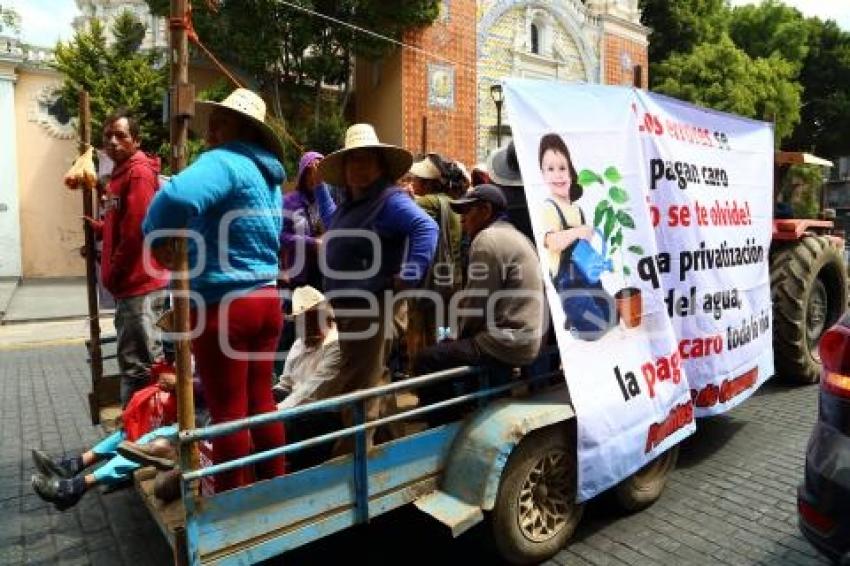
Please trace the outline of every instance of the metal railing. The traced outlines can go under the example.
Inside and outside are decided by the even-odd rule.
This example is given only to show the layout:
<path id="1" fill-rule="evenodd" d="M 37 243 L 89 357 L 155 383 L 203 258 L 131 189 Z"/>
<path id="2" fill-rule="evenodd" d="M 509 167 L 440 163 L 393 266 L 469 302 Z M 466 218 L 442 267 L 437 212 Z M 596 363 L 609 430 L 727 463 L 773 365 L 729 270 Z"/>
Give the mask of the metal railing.
<path id="1" fill-rule="evenodd" d="M 489 368 L 464 366 L 416 377 L 369 389 L 362 390 L 294 407 L 200 428 L 182 431 L 177 434 L 181 446 L 204 440 L 209 440 L 249 428 L 277 422 L 282 422 L 315 414 L 353 408 L 353 425 L 328 433 L 203 468 L 183 471 L 184 494 L 191 494 L 190 483 L 200 479 L 254 464 L 272 458 L 287 455 L 319 445 L 351 436 L 355 437 L 354 452 L 355 513 L 359 523 L 368 520 L 368 487 L 366 430 L 421 416 L 454 406 L 477 401 L 481 402 L 520 387 L 536 384 L 562 375 L 561 370 L 547 371 L 527 378 L 517 379 L 505 375 L 506 382 L 491 387 L 489 383 L 495 371 Z M 365 422 L 365 404 L 368 400 L 433 385 L 447 380 L 463 378 L 477 376 L 478 389 L 371 421 Z M 506 374 L 511 368 L 505 368 Z"/>

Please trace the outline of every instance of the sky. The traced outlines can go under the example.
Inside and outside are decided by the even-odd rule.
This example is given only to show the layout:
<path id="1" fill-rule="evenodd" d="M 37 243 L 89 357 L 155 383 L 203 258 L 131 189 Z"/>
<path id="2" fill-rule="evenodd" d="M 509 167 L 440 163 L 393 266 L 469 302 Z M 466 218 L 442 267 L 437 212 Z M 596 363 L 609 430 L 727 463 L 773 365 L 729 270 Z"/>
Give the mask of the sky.
<path id="1" fill-rule="evenodd" d="M 73 18 L 79 14 L 74 0 L 0 0 L 0 5 L 13 8 L 21 17 L 21 40 L 34 45 L 50 47 L 54 46 L 57 40 L 67 40 L 73 37 L 73 31 L 71 24 Z"/>
<path id="2" fill-rule="evenodd" d="M 23 41 L 40 46 L 53 46 L 58 39 L 67 40 L 74 34 L 70 23 L 78 13 L 75 0 L 0 0 L 0 5 L 13 7 L 22 16 L 22 29 L 21 36 Z M 844 30 L 850 30 L 850 0 L 783 0 L 787 4 L 796 7 L 806 16 L 817 16 L 823 19 L 835 19 Z M 733 5 L 739 5 L 759 2 L 752 0 L 731 0 Z"/>

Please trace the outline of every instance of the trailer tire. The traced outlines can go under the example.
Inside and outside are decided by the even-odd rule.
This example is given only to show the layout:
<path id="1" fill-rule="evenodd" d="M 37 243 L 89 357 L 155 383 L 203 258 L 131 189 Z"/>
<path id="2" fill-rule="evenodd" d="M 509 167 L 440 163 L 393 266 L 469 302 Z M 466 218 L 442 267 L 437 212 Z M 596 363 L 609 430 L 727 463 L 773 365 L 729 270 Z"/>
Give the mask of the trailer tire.
<path id="1" fill-rule="evenodd" d="M 575 428 L 555 425 L 531 433 L 525 437 L 511 454 L 502 475 L 494 507 L 490 519 L 491 534 L 495 547 L 501 558 L 513 564 L 535 564 L 546 560 L 562 549 L 573 535 L 582 515 L 583 506 L 575 500 L 577 478 Z"/>
<path id="2" fill-rule="evenodd" d="M 774 319 L 773 337 L 776 375 L 785 381 L 802 384 L 816 383 L 819 379 L 821 366 L 816 347 L 822 333 L 835 324 L 847 306 L 847 270 L 840 252 L 825 236 L 804 236 L 801 240 L 783 248 L 772 255 L 770 266 L 770 277 Z"/>
<path id="3" fill-rule="evenodd" d="M 637 512 L 650 506 L 659 498 L 665 486 L 669 475 L 675 467 L 679 451 L 678 444 L 650 462 L 645 466 L 618 484 L 615 489 L 615 497 L 620 507 L 629 512 Z"/>

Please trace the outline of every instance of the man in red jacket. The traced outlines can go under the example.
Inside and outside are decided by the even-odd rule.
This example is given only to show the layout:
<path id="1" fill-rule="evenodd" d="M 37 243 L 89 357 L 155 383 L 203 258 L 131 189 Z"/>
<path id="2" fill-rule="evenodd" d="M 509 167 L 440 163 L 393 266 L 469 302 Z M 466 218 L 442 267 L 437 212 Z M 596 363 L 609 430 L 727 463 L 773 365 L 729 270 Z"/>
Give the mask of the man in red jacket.
<path id="1" fill-rule="evenodd" d="M 125 406 L 135 391 L 147 384 L 148 368 L 162 351 L 155 322 L 163 310 L 165 295 L 163 290 L 168 284 L 167 272 L 151 257 L 147 262 L 147 270 L 143 256 L 143 239 L 141 224 L 158 187 L 159 161 L 140 150 L 139 124 L 127 109 L 119 109 L 105 119 L 103 134 L 104 150 L 115 165 L 104 197 L 106 213 L 103 221 L 87 219 L 103 242 L 101 273 L 103 285 L 116 298 L 115 324 L 117 336 L 117 354 L 121 378 L 121 402 Z"/>

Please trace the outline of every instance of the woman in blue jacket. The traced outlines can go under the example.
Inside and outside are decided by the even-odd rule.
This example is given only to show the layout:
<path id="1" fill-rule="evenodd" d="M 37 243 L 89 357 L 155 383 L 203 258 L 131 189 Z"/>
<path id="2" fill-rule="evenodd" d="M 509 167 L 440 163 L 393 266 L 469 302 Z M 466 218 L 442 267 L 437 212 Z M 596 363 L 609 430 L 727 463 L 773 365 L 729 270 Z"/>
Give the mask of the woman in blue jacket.
<path id="1" fill-rule="evenodd" d="M 209 150 L 167 183 L 153 199 L 142 228 L 154 240 L 154 254 L 168 262 L 167 245 L 158 244 L 157 230 L 189 229 L 190 288 L 198 295 L 192 310 L 192 326 L 202 325 L 192 345 L 208 408 L 214 424 L 276 410 L 270 385 L 274 356 L 283 320 L 280 299 L 276 288 L 282 201 L 280 186 L 285 179 L 282 144 L 265 121 L 265 103 L 258 95 L 245 89 L 237 89 L 221 103 L 198 102 L 199 111 L 209 111 L 206 141 Z M 283 423 L 273 423 L 214 439 L 213 459 L 216 464 L 249 455 L 251 448 L 261 451 L 284 445 Z M 248 477 L 242 468 L 215 476 L 215 488 L 218 492 L 246 485 Z M 282 456 L 255 465 L 257 479 L 265 479 L 285 473 Z"/>
<path id="2" fill-rule="evenodd" d="M 339 380 L 347 391 L 378 386 L 389 383 L 388 357 L 394 336 L 394 314 L 405 305 L 404 299 L 393 300 L 393 291 L 415 288 L 427 272 L 435 251 L 438 234 L 437 224 L 395 182 L 411 169 L 412 155 L 407 150 L 380 143 L 372 125 L 356 124 L 347 129 L 344 148 L 326 157 L 319 165 L 319 172 L 326 182 L 343 189 L 344 196 L 332 220 L 323 243 L 327 269 L 324 274 L 325 291 L 336 313 L 342 368 Z M 372 399 L 366 404 L 366 419 L 373 420 L 380 416 L 380 399 Z M 367 437 L 370 445 L 374 428 Z M 338 449 L 346 448 L 350 443 L 343 443 Z"/>

